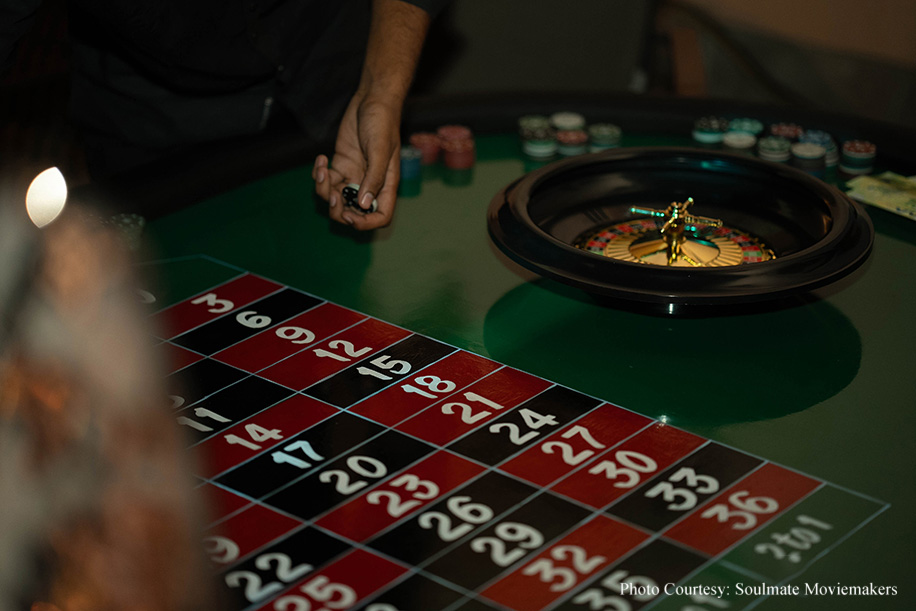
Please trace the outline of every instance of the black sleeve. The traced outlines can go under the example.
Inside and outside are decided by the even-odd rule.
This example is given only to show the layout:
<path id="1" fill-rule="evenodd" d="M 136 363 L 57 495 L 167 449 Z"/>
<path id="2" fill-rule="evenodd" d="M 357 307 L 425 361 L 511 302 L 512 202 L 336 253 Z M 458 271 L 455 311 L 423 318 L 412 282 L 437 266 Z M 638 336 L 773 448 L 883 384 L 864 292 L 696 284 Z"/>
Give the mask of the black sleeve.
<path id="1" fill-rule="evenodd" d="M 41 0 L 1 0 L 0 5 L 0 74 L 5 73 L 11 66 L 16 45 L 20 38 L 28 29 L 41 3 Z"/>

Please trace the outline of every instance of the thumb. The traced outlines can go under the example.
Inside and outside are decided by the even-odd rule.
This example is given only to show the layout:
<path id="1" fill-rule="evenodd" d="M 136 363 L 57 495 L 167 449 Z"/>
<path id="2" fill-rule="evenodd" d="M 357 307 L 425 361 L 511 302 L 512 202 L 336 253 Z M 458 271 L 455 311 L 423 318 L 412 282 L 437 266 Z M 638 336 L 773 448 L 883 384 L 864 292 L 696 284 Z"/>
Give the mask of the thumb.
<path id="1" fill-rule="evenodd" d="M 397 181 L 399 170 L 399 164 L 391 164 L 391 160 L 399 155 L 399 142 L 383 143 L 374 138 L 365 152 L 367 157 L 367 168 L 360 187 L 358 199 L 359 205 L 364 209 L 369 209 L 373 201 L 385 186 L 386 178 L 393 178 L 388 169 L 394 169 L 393 179 Z"/>

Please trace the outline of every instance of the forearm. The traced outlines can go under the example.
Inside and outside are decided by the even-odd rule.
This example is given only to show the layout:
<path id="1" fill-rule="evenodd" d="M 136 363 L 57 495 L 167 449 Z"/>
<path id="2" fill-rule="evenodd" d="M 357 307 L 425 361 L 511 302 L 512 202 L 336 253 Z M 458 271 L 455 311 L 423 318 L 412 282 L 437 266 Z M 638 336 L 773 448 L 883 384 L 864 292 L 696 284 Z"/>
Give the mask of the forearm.
<path id="1" fill-rule="evenodd" d="M 431 19 L 429 12 L 410 1 L 392 0 L 373 0 L 371 22 L 365 60 L 359 86 L 342 119 L 332 160 L 319 154 L 312 171 L 318 194 L 329 202 L 330 218 L 360 230 L 376 229 L 390 224 L 395 209 L 399 179 L 399 134 L 402 109 L 409 90 Z M 358 183 L 358 205 L 342 206 L 343 186 L 349 183 Z M 441 0 L 416 0 L 426 6 L 433 6 Z M 374 199 L 377 207 L 371 207 Z"/>
<path id="2" fill-rule="evenodd" d="M 372 18 L 365 60 L 359 88 L 361 96 L 370 98 L 374 101 L 399 109 L 403 104 L 409 90 L 430 22 L 430 15 L 421 8 L 400 0 L 372 0 Z"/>

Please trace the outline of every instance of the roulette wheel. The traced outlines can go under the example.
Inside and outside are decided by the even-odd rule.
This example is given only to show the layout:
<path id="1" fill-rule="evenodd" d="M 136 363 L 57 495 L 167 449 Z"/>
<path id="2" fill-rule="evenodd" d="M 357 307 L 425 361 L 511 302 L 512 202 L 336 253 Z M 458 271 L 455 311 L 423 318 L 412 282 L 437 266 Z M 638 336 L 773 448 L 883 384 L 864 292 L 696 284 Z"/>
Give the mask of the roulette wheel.
<path id="1" fill-rule="evenodd" d="M 846 277 L 867 260 L 875 234 L 868 216 L 840 191 L 798 169 L 726 152 L 674 147 L 654 147 L 612 150 L 563 160 L 533 171 L 499 191 L 487 210 L 490 237 L 508 257 L 541 275 L 585 290 L 610 304 L 676 315 L 686 315 L 775 306 Z"/>

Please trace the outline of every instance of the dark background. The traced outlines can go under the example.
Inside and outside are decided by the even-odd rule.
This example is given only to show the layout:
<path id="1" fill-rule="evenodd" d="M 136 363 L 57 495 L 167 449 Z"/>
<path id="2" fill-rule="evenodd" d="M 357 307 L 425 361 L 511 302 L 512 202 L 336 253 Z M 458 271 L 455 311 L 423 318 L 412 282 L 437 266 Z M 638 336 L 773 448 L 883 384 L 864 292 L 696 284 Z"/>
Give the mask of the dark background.
<path id="1" fill-rule="evenodd" d="M 456 0 L 434 23 L 413 89 L 414 96 L 444 95 L 489 92 L 553 92 L 632 93 L 659 96 L 703 97 L 819 109 L 916 127 L 916 3 L 912 0 L 876 0 L 868 3 L 844 0 L 772 0 L 761 4 L 718 0 L 502 0 L 495 2 Z M 78 140 L 66 122 L 68 51 L 65 0 L 46 0 L 32 29 L 21 42 L 13 68 L 3 75 L 0 102 L 0 196 L 5 198 L 28 177 L 53 164 L 61 168 L 72 187 L 88 181 Z"/>

